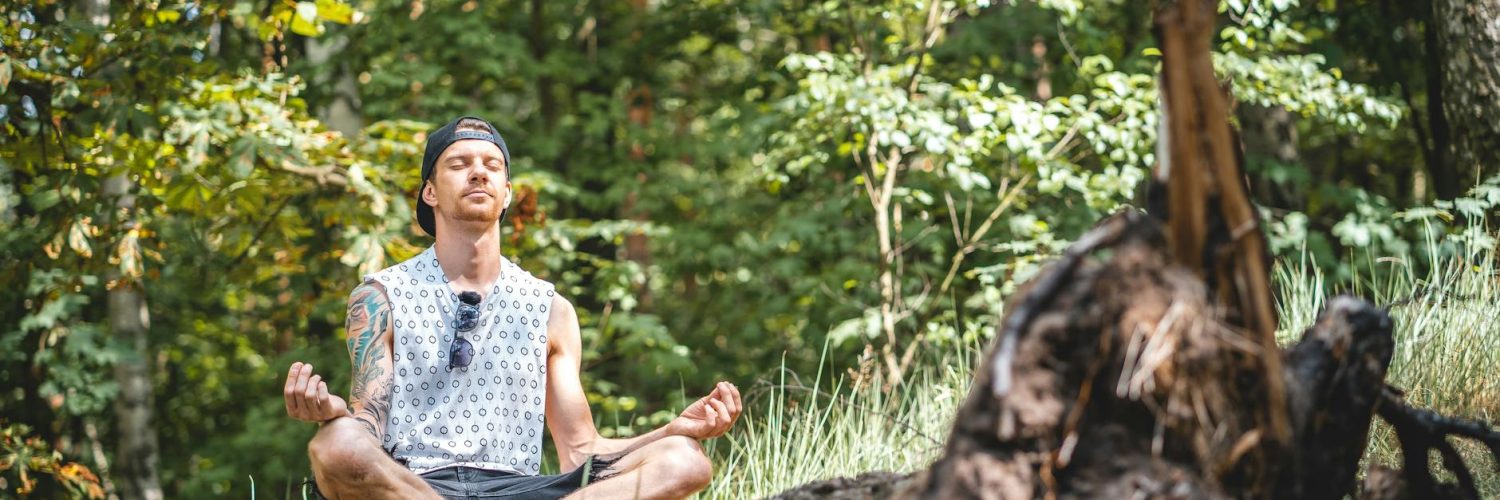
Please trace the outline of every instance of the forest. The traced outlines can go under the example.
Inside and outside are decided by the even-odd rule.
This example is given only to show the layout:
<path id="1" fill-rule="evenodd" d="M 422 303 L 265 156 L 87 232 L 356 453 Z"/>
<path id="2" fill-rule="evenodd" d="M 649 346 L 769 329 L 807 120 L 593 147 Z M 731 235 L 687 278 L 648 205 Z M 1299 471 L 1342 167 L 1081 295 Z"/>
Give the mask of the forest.
<path id="1" fill-rule="evenodd" d="M 1147 208 L 1147 186 L 1160 158 L 1162 48 L 1152 20 L 1171 1 L 1071 0 L 324 0 L 199 1 L 21 0 L 0 4 L 0 374 L 0 498 L 304 498 L 308 442 L 318 427 L 288 418 L 280 393 L 288 365 L 309 360 L 343 393 L 350 385 L 344 327 L 346 299 L 362 276 L 416 255 L 432 244 L 413 216 L 423 145 L 429 130 L 468 113 L 492 121 L 509 143 L 518 195 L 505 220 L 503 254 L 550 283 L 577 306 L 583 337 L 583 380 L 598 426 L 606 436 L 629 436 L 662 425 L 717 380 L 732 380 L 745 391 L 746 416 L 728 436 L 706 443 L 716 477 L 702 498 L 759 498 L 810 482 L 876 471 L 910 472 L 933 464 L 1013 297 L 1102 218 Z M 1500 404 L 1500 51 L 1500 0 L 1220 0 L 1211 43 L 1213 72 L 1227 98 L 1247 191 L 1270 252 L 1278 343 L 1290 345 L 1338 293 L 1359 296 L 1391 312 L 1396 342 L 1387 380 L 1404 388 L 1408 403 L 1454 417 L 1494 422 Z M 1456 442 L 1485 498 L 1500 495 L 1500 466 L 1474 442 Z M 1401 462 L 1395 434 L 1377 423 L 1360 468 Z"/>

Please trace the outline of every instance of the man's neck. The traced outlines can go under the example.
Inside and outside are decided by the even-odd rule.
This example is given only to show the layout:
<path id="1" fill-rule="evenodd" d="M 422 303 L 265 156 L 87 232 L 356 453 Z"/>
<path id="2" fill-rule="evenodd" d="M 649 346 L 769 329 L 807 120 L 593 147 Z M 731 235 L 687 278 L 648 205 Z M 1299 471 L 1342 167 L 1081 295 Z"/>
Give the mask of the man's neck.
<path id="1" fill-rule="evenodd" d="M 486 229 L 478 231 L 466 231 L 462 228 L 449 227 L 439 229 L 435 247 L 435 252 L 445 275 L 454 291 L 478 291 L 498 279 L 501 269 L 501 243 L 499 225 L 495 224 Z"/>

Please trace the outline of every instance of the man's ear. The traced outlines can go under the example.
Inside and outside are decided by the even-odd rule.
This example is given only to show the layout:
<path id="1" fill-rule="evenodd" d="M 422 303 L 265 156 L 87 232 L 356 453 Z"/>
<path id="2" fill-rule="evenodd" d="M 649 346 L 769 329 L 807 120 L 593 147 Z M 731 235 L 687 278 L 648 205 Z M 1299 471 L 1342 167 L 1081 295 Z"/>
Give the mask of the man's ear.
<path id="1" fill-rule="evenodd" d="M 422 188 L 421 197 L 424 202 L 431 206 L 436 207 L 437 203 L 435 188 L 430 180 L 424 182 Z"/>
<path id="2" fill-rule="evenodd" d="M 505 183 L 505 187 L 506 193 L 502 204 L 502 208 L 508 208 L 512 201 L 514 196 L 514 188 L 511 182 L 508 179 Z"/>

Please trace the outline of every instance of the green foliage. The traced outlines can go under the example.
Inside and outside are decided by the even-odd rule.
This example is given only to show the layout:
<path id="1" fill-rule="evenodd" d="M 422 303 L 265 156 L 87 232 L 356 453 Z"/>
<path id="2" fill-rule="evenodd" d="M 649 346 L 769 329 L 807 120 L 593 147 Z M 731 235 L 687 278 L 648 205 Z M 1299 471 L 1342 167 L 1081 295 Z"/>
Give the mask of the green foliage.
<path id="1" fill-rule="evenodd" d="M 105 495 L 99 479 L 89 468 L 76 462 L 66 462 L 61 452 L 50 448 L 39 438 L 31 435 L 31 429 L 27 425 L 10 423 L 0 420 L 0 492 L 26 497 L 32 495 L 50 498 L 76 498 L 103 499 Z"/>

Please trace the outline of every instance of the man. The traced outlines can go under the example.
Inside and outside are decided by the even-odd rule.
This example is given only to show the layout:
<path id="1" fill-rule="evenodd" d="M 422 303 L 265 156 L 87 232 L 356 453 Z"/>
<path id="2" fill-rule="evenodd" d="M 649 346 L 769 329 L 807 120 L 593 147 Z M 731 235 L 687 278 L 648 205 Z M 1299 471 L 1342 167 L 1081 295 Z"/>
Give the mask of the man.
<path id="1" fill-rule="evenodd" d="M 420 226 L 437 241 L 419 256 L 365 277 L 349 298 L 347 336 L 353 375 L 349 402 L 331 393 L 310 364 L 293 363 L 283 392 L 289 416 L 322 425 L 308 446 L 317 490 L 331 498 L 656 498 L 680 498 L 706 487 L 712 470 L 697 441 L 725 434 L 742 411 L 737 387 L 724 381 L 667 425 L 632 439 L 605 439 L 597 433 L 580 381 L 581 343 L 576 310 L 548 283 L 536 278 L 501 256 L 500 223 L 512 195 L 509 151 L 495 128 L 479 118 L 461 117 L 436 130 L 427 139 L 416 211 Z M 562 475 L 540 476 L 543 422 L 553 436 Z"/>

